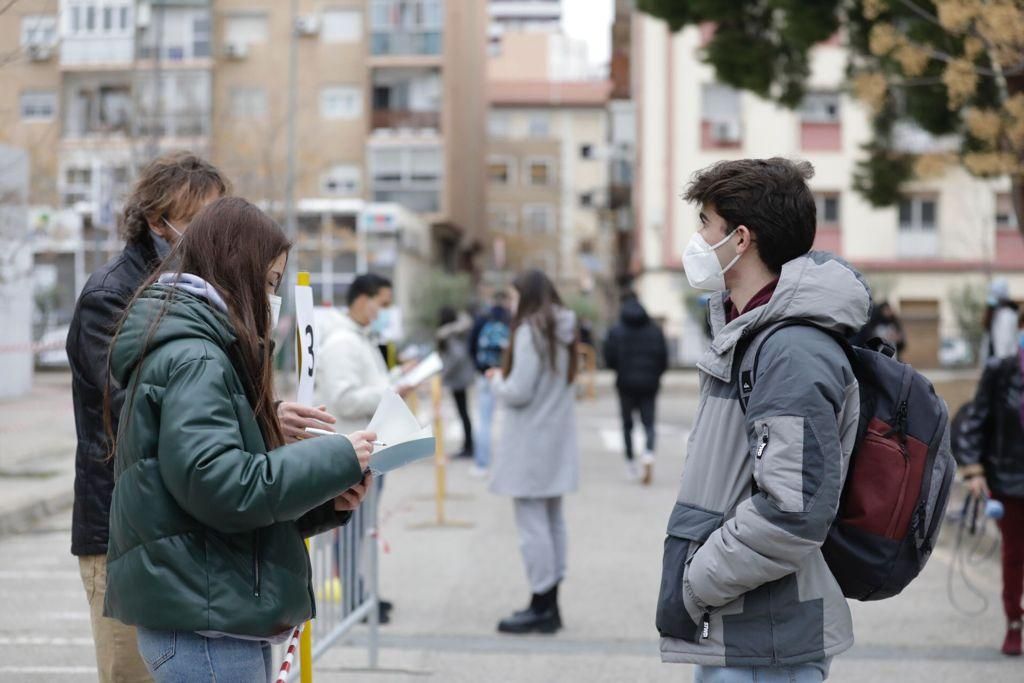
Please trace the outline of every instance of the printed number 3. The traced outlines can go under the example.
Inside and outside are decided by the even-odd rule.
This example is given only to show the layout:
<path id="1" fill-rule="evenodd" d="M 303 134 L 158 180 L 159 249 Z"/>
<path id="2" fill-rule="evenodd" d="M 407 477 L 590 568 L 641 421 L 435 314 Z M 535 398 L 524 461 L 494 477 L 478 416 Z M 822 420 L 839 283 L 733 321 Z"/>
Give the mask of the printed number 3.
<path id="1" fill-rule="evenodd" d="M 310 362 L 307 371 L 309 377 L 313 377 L 314 373 L 315 360 L 314 347 L 314 334 L 312 325 L 306 325 L 305 332 L 308 337 L 309 345 L 307 349 L 310 357 Z"/>

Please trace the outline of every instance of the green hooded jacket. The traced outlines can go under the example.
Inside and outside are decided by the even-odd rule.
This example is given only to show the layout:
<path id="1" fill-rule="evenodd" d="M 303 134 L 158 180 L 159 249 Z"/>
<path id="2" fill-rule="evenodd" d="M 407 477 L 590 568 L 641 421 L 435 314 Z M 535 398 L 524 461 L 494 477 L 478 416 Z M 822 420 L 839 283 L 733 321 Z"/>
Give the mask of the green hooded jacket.
<path id="1" fill-rule="evenodd" d="M 303 538 L 346 523 L 349 514 L 334 512 L 332 499 L 362 480 L 361 467 L 348 439 L 322 436 L 268 451 L 241 377 L 235 336 L 228 319 L 205 300 L 176 288 L 156 285 L 146 290 L 129 310 L 122 330 L 111 349 L 110 364 L 113 380 L 127 388 L 116 448 L 105 614 L 128 624 L 159 630 L 210 631 L 259 637 L 276 636 L 315 615 L 310 562 Z M 152 323 L 167 300 L 171 299 L 141 358 Z"/>

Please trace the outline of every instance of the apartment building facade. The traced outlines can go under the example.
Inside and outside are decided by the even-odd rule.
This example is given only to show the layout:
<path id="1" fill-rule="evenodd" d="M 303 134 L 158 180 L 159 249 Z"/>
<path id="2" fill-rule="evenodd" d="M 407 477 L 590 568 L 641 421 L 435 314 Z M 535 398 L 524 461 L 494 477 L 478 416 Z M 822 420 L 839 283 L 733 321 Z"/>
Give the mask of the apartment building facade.
<path id="1" fill-rule="evenodd" d="M 570 289 L 588 291 L 594 289 L 595 279 L 607 279 L 610 246 L 607 242 L 604 217 L 608 172 L 604 157 L 607 137 L 607 82 L 587 83 L 492 83 L 488 164 L 488 226 L 493 247 L 488 264 L 490 269 L 515 271 L 536 266 Z"/>
<path id="2" fill-rule="evenodd" d="M 965 286 L 980 291 L 995 276 L 1008 278 L 1013 295 L 1024 298 L 1024 248 L 1009 201 L 1009 180 L 979 180 L 954 167 L 936 177 L 913 182 L 897 207 L 874 208 L 852 188 L 852 172 L 871 133 L 869 116 L 863 105 L 846 94 L 844 83 L 847 55 L 838 38 L 814 48 L 809 93 L 795 112 L 716 82 L 712 69 L 699 60 L 699 50 L 711 35 L 712 27 L 689 27 L 674 36 L 661 21 L 635 13 L 632 24 L 631 80 L 636 113 L 637 159 L 633 190 L 635 217 L 631 269 L 636 277 L 636 287 L 655 315 L 664 322 L 678 362 L 688 364 L 696 361 L 704 345 L 702 311 L 682 272 L 681 252 L 698 225 L 697 209 L 679 200 L 686 184 L 696 171 L 723 159 L 779 156 L 807 159 L 817 171 L 810 184 L 818 203 L 818 233 L 815 247 L 842 255 L 865 273 L 878 300 L 889 300 L 901 315 L 910 338 L 906 359 L 923 367 L 936 366 L 941 340 L 961 336 L 955 302 Z M 898 146 L 908 151 L 932 151 L 950 144 L 908 126 L 900 131 Z"/>
<path id="3" fill-rule="evenodd" d="M 560 29 L 562 18 L 562 0 L 488 0 L 490 22 L 488 31 L 489 41 L 493 48 L 500 47 L 505 32 L 557 33 Z"/>
<path id="4" fill-rule="evenodd" d="M 0 95 L 0 126 L 12 144 L 29 150 L 33 167 L 32 214 L 41 234 L 37 251 L 45 279 L 60 282 L 72 302 L 84 276 L 120 247 L 115 230 L 120 201 L 140 167 L 150 158 L 168 149 L 190 149 L 209 157 L 231 177 L 237 193 L 263 205 L 280 218 L 285 204 L 288 140 L 289 49 L 294 36 L 297 61 L 295 139 L 295 194 L 299 217 L 296 254 L 300 267 L 312 271 L 318 301 L 338 304 L 359 265 L 386 271 L 394 266 L 391 247 L 361 259 L 359 245 L 376 240 L 400 241 L 400 226 L 393 225 L 364 240 L 360 225 L 372 230 L 380 222 L 360 219 L 361 212 L 394 203 L 430 225 L 429 253 L 452 268 L 484 230 L 487 8 L 480 3 L 432 0 L 300 0 L 295 18 L 288 3 L 270 0 L 26 0 L 0 17 L 0 34 L 22 48 L 20 57 L 0 70 L 5 87 Z"/>

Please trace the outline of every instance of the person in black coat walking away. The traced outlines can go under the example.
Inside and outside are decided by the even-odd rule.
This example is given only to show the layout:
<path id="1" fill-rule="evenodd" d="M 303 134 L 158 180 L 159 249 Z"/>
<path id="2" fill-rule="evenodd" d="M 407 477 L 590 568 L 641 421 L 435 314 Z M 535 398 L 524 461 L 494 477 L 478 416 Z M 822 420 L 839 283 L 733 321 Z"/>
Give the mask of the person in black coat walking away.
<path id="1" fill-rule="evenodd" d="M 655 429 L 656 403 L 661 377 L 668 367 L 668 353 L 665 338 L 659 326 L 651 319 L 642 305 L 634 294 L 628 294 L 623 301 L 619 322 L 610 330 L 604 345 L 605 365 L 617 373 L 617 387 L 621 409 L 628 480 L 641 480 L 645 486 L 652 482 L 656 435 Z M 641 459 L 642 473 L 635 460 L 632 437 L 634 412 L 639 412 L 646 434 L 646 449 Z"/>
<path id="2" fill-rule="evenodd" d="M 961 423 L 954 442 L 961 474 L 974 498 L 994 498 L 1002 503 L 1004 511 L 998 522 L 1002 537 L 1001 545 L 1004 610 L 1008 625 L 1002 651 L 1007 656 L 1019 656 L 1022 652 L 1022 632 L 1024 628 L 1024 609 L 1021 602 L 1024 595 L 1024 428 L 1021 423 L 1024 416 L 1024 383 L 1019 350 L 1017 354 L 1004 358 L 992 357 L 987 363 L 974 399 Z"/>

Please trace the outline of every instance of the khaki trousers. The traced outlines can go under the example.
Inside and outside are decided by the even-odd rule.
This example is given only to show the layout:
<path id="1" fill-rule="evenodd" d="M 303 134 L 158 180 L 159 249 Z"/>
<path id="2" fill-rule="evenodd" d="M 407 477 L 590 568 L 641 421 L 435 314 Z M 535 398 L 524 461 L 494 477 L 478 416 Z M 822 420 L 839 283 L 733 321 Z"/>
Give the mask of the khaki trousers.
<path id="1" fill-rule="evenodd" d="M 150 682 L 152 679 L 138 651 L 135 628 L 103 616 L 104 601 L 106 590 L 106 574 L 107 564 L 105 555 L 79 556 L 80 573 L 89 604 L 93 638 L 95 646 L 99 681 L 103 683 L 123 683 Z"/>

